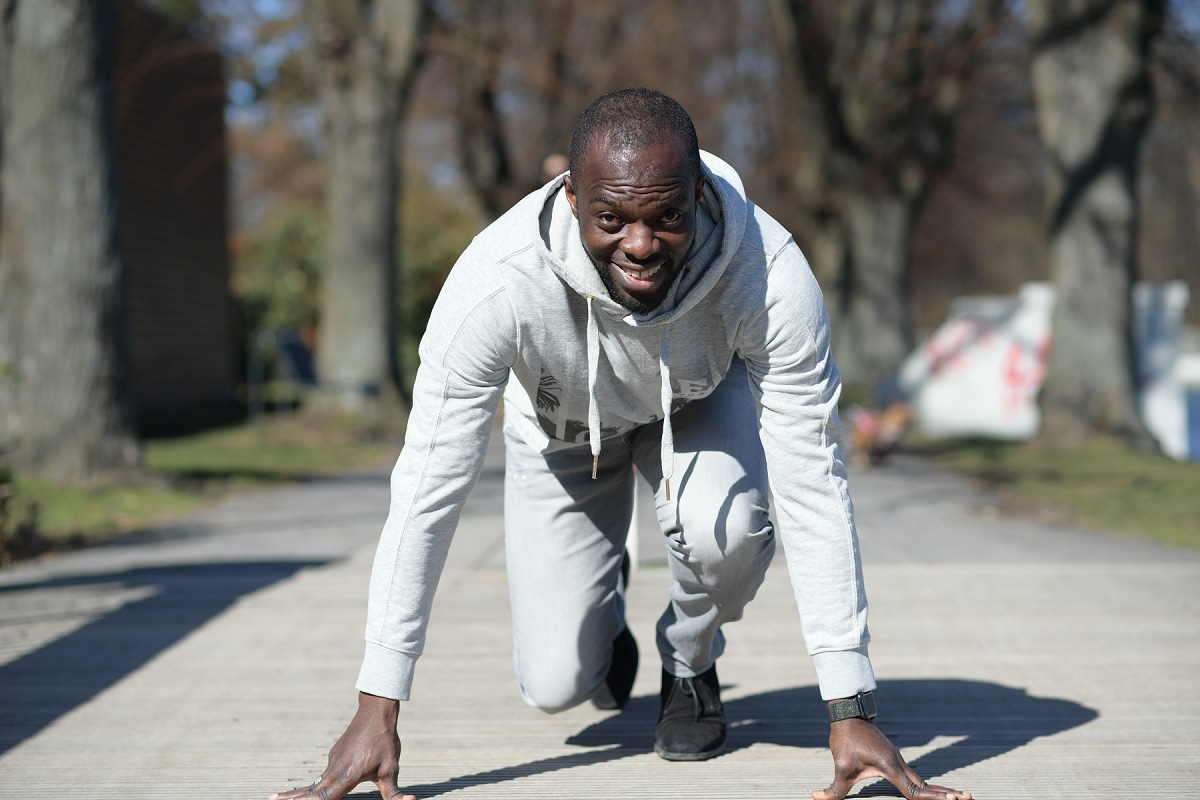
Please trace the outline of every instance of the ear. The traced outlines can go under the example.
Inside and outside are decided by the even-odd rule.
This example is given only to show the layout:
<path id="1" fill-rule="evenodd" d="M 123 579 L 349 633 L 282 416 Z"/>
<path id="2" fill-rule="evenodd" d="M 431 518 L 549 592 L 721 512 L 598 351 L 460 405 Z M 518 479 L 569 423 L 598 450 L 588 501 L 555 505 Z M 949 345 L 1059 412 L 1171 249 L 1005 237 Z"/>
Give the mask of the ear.
<path id="1" fill-rule="evenodd" d="M 702 170 L 696 182 L 695 193 L 695 199 L 698 204 L 701 201 L 704 189 L 707 184 L 707 176 Z"/>
<path id="2" fill-rule="evenodd" d="M 564 177 L 564 190 L 567 198 L 572 210 L 573 215 L 578 219 L 577 198 L 570 173 Z"/>

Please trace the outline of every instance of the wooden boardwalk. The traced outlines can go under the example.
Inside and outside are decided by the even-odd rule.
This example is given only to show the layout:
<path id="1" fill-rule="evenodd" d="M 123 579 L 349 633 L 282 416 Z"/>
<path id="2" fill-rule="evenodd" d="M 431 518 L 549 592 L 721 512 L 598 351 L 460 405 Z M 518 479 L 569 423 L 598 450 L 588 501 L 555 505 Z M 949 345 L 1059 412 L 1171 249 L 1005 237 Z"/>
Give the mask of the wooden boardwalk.
<path id="1" fill-rule="evenodd" d="M 163 797 L 264 798 L 273 790 L 311 782 L 353 710 L 368 570 L 387 502 L 387 477 L 380 472 L 237 498 L 185 525 L 129 542 L 0 570 L 0 797 L 29 800 L 81 793 L 90 800 Z M 1200 798 L 1200 556 L 1092 532 L 990 519 L 986 495 L 914 461 L 852 476 L 872 608 L 873 658 L 880 680 L 880 723 L 922 774 L 987 798 Z M 728 649 L 719 666 L 731 727 L 729 751 L 698 765 L 663 762 L 651 752 L 658 685 L 652 627 L 664 601 L 667 573 L 653 531 L 641 531 L 640 564 L 629 594 L 629 617 L 645 657 L 631 705 L 620 715 L 579 708 L 553 717 L 523 706 L 513 686 L 500 514 L 501 459 L 492 453 L 451 552 L 411 702 L 402 706 L 403 783 L 421 798 L 714 797 L 735 800 L 805 798 L 832 776 L 823 715 L 781 557 L 743 621 L 727 629 Z M 899 796 L 879 784 L 859 787 L 860 795 Z"/>

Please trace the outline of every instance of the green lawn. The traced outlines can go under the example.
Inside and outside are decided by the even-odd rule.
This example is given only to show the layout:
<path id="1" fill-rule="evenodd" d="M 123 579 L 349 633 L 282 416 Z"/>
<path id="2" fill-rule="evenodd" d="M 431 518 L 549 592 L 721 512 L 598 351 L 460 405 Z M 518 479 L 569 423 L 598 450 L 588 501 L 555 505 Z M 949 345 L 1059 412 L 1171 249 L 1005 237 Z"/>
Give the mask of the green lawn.
<path id="1" fill-rule="evenodd" d="M 401 440 L 399 430 L 366 434 L 345 422 L 325 420 L 318 424 L 301 415 L 290 415 L 264 423 L 220 429 L 184 437 L 152 440 L 143 443 L 144 479 L 116 486 L 64 487 L 40 480 L 17 478 L 17 488 L 37 504 L 38 531 L 45 546 L 60 547 L 92 543 L 188 515 L 228 493 L 319 477 L 355 468 L 388 464 L 399 451 Z"/>
<path id="2" fill-rule="evenodd" d="M 146 478 L 126 485 L 88 488 L 55 486 L 42 481 L 18 479 L 17 488 L 37 503 L 39 532 L 48 546 L 59 547 L 95 542 L 182 517 L 229 493 L 312 478 L 354 468 L 387 464 L 401 447 L 399 430 L 367 435 L 347 424 L 327 421 L 318 425 L 300 414 L 274 419 L 264 425 L 231 427 L 180 438 L 151 440 L 143 444 Z M 1048 514 L 1103 529 L 1132 534 L 1200 550 L 1200 465 L 1132 452 L 1112 442 L 1098 442 L 1079 452 L 1047 451 L 1031 445 L 972 439 L 916 442 L 910 449 L 999 490 L 1004 510 L 1019 514 Z"/>
<path id="3" fill-rule="evenodd" d="M 1030 444 L 968 439 L 925 442 L 914 445 L 911 449 L 934 458 L 940 464 L 973 477 L 1000 491 L 1005 509 L 1017 513 L 1055 513 L 1096 528 L 1135 535 L 1200 550 L 1200 463 L 1176 461 L 1165 457 L 1132 452 L 1114 441 L 1098 441 L 1083 449 L 1069 452 L 1042 449 Z"/>

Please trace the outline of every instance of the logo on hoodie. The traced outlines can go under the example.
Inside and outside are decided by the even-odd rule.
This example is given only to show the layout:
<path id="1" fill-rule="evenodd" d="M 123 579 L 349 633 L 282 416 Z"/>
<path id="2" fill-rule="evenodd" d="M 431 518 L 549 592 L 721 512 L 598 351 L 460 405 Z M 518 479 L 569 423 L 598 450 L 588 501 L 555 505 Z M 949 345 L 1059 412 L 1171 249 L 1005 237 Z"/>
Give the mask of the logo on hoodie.
<path id="1" fill-rule="evenodd" d="M 561 407 L 563 387 L 559 379 L 548 373 L 542 367 L 535 398 L 538 409 L 536 414 L 539 425 L 548 436 L 557 440 L 576 444 L 589 442 L 590 438 L 587 422 L 583 420 L 551 418 Z M 601 426 L 601 438 L 617 435 L 623 432 L 618 427 Z"/>
<path id="2" fill-rule="evenodd" d="M 558 409 L 561 403 L 562 385 L 556 377 L 547 373 L 543 368 L 540 373 L 538 388 L 536 394 L 536 401 L 538 408 L 551 413 Z"/>

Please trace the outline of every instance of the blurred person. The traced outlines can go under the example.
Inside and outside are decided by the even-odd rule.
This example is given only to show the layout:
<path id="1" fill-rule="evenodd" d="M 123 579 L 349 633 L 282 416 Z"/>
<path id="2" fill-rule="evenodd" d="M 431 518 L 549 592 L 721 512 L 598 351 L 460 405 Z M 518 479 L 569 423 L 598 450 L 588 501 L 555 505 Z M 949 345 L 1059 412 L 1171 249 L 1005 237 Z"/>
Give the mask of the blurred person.
<path id="1" fill-rule="evenodd" d="M 542 164 L 542 175 L 543 183 L 552 181 L 569 170 L 569 160 L 566 155 L 559 153 L 553 153 L 544 158 Z"/>
<path id="2" fill-rule="evenodd" d="M 699 150 L 692 121 L 677 101 L 649 89 L 627 89 L 601 96 L 582 113 L 573 132 L 568 171 L 528 196 L 474 240 L 452 270 L 425 332 L 406 441 L 393 472 L 391 505 L 372 571 L 358 711 L 330 753 L 327 768 L 311 786 L 276 794 L 274 798 L 339 798 L 362 781 L 375 781 L 385 799 L 408 796 L 399 787 L 401 700 L 408 700 L 436 586 L 464 501 L 479 474 L 497 407 L 504 401 L 506 555 L 514 629 L 514 671 L 525 702 L 553 714 L 588 701 L 603 709 L 621 709 L 630 697 L 640 655 L 625 620 L 626 550 L 635 466 L 653 487 L 673 582 L 654 642 L 662 665 L 655 752 L 669 761 L 707 760 L 723 750 L 727 729 L 715 665 L 725 646 L 722 627 L 739 619 L 760 586 L 775 549 L 775 529 L 767 513 L 771 489 L 806 639 L 828 709 L 835 776 L 830 788 L 812 792 L 816 800 L 842 799 L 858 781 L 883 776 L 912 800 L 963 800 L 971 795 L 923 782 L 873 722 L 875 680 L 868 653 L 867 606 L 837 411 L 840 387 L 822 295 L 804 257 L 785 229 L 746 199 L 739 176 L 727 163 Z"/>
<path id="3" fill-rule="evenodd" d="M 851 435 L 852 453 L 856 464 L 861 467 L 879 466 L 885 463 L 888 457 L 899 448 L 911 424 L 912 414 L 909 404 L 902 402 L 892 402 L 880 410 L 869 409 L 853 404 L 846 412 L 851 425 Z"/>

